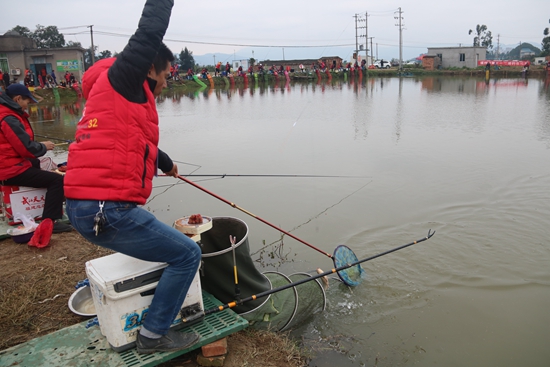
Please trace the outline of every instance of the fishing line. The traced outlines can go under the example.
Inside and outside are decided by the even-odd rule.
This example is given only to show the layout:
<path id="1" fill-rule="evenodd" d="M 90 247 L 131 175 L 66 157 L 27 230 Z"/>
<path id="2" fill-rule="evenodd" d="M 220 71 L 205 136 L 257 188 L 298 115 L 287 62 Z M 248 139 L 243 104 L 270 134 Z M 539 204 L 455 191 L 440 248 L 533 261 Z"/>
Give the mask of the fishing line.
<path id="1" fill-rule="evenodd" d="M 186 162 L 175 160 L 171 160 L 174 162 L 183 164 L 188 165 L 189 165 L 200 168 L 203 166 L 199 165 L 198 165 Z"/>
<path id="2" fill-rule="evenodd" d="M 149 204 L 152 200 L 161 195 L 165 193 L 170 189 L 181 182 L 176 182 L 176 183 L 168 185 L 167 184 L 168 187 L 166 189 L 150 198 L 149 198 L 145 204 Z M 190 163 L 175 160 L 171 160 L 174 162 L 192 166 L 196 167 L 195 169 L 191 171 L 191 173 L 195 172 L 201 168 L 203 166 Z M 165 186 L 159 186 L 153 188 L 158 188 L 166 186 L 167 185 L 163 185 Z"/>
<path id="3" fill-rule="evenodd" d="M 181 184 L 183 183 L 179 182 L 175 184 L 166 184 L 154 186 L 152 187 L 155 189 L 166 187 L 179 186 L 183 185 Z M 210 178 L 208 179 L 196 180 L 196 182 L 202 182 L 207 181 L 218 180 L 221 178 Z M 170 177 L 162 175 L 164 176 L 159 175 L 158 177 Z"/>
<path id="4" fill-rule="evenodd" d="M 290 232 L 295 230 L 309 223 L 313 220 L 319 217 L 323 214 L 327 212 L 329 210 L 338 205 L 348 198 L 356 193 L 361 190 L 372 182 L 372 180 L 367 183 L 351 193 L 332 205 L 326 208 L 313 217 L 312 217 L 305 222 L 302 223 L 290 230 Z M 282 236 L 281 239 L 273 242 L 261 248 L 257 251 L 251 254 L 251 255 L 255 255 L 259 253 L 259 252 L 276 243 L 282 240 Z"/>
<path id="5" fill-rule="evenodd" d="M 308 106 L 311 102 L 312 101 L 308 101 L 302 110 L 298 117 L 294 123 L 292 127 L 295 127 L 297 123 L 300 119 L 303 114 Z"/>
<path id="6" fill-rule="evenodd" d="M 340 34 L 336 39 L 337 40 L 339 40 L 342 36 L 343 34 L 347 29 L 351 23 L 352 22 L 348 22 L 348 23 Z M 321 52 L 320 57 L 319 55 L 319 59 L 323 57 L 322 56 L 326 50 L 328 46 L 326 46 Z"/>
<path id="7" fill-rule="evenodd" d="M 303 114 L 308 107 L 311 102 L 309 100 L 304 106 L 302 110 L 293 124 L 291 128 L 288 132 L 284 140 L 283 139 L 283 143 L 280 147 L 279 152 L 281 152 L 286 145 L 291 134 L 294 128 L 297 124 Z"/>

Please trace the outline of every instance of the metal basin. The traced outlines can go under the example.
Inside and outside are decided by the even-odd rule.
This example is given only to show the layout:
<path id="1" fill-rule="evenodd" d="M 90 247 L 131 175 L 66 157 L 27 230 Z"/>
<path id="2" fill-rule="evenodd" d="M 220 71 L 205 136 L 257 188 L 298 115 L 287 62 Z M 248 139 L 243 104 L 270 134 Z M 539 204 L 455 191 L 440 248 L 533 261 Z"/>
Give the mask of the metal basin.
<path id="1" fill-rule="evenodd" d="M 73 293 L 69 299 L 68 304 L 69 307 L 72 312 L 78 315 L 90 317 L 95 316 L 96 312 L 92 297 L 91 290 L 89 286 L 86 286 L 79 288 Z"/>

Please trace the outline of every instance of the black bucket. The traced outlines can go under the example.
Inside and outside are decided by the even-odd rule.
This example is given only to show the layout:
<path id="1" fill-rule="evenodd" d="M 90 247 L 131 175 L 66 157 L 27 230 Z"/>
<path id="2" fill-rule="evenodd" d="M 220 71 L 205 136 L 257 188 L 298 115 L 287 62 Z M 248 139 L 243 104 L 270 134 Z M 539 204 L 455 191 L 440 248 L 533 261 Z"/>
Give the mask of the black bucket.
<path id="1" fill-rule="evenodd" d="M 230 240 L 230 236 L 236 237 L 235 246 L 235 255 L 241 299 L 272 289 L 269 280 L 257 270 L 251 258 L 248 240 L 248 226 L 241 219 L 230 217 L 212 217 L 212 228 L 201 234 L 202 254 L 201 287 L 225 304 L 234 301 L 236 297 L 235 292 L 233 252 Z M 269 298 L 264 298 L 247 302 L 232 309 L 238 313 L 245 313 L 258 307 Z"/>

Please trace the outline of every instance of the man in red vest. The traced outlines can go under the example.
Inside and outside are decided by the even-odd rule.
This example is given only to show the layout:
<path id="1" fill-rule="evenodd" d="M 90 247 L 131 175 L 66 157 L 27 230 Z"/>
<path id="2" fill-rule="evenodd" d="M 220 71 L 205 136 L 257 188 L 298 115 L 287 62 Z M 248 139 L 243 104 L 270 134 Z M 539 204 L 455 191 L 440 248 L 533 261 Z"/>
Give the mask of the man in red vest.
<path id="1" fill-rule="evenodd" d="M 155 100 L 166 87 L 174 55 L 162 41 L 168 25 L 174 0 L 147 0 L 137 30 L 121 53 L 115 58 L 103 59 L 87 70 L 82 81 L 83 96 L 87 99 L 85 111 L 77 126 L 75 143 L 70 145 L 67 170 L 65 180 L 66 209 L 74 227 L 86 239 L 100 246 L 146 261 L 167 263 L 136 341 L 137 351 L 144 354 L 185 349 L 196 343 L 200 337 L 195 333 L 181 333 L 169 328 L 179 312 L 198 269 L 201 258 L 201 249 L 195 242 L 177 230 L 159 220 L 150 212 L 142 208 L 152 191 L 152 180 L 158 169 L 170 176 L 178 177 L 178 169 L 169 156 L 158 148 L 159 134 L 159 121 Z"/>
<path id="2" fill-rule="evenodd" d="M 49 218 L 54 222 L 53 233 L 68 232 L 73 229 L 70 225 L 55 221 L 62 218 L 62 207 L 64 199 L 63 186 L 63 176 L 53 172 L 40 169 L 40 163 L 37 158 L 43 156 L 49 150 L 53 150 L 55 145 L 51 141 L 39 142 L 34 141 L 34 133 L 28 119 L 27 109 L 29 104 L 37 102 L 26 86 L 16 83 L 9 86 L 4 93 L 0 93 L 0 181 L 2 185 L 24 186 L 38 188 L 47 188 L 42 218 Z"/>

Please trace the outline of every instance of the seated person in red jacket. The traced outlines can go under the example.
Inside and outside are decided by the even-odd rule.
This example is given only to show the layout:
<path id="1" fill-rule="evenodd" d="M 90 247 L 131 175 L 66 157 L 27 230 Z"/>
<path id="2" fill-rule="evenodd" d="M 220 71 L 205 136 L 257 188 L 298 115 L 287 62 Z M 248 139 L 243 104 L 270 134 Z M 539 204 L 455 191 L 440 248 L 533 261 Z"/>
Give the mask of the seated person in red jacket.
<path id="1" fill-rule="evenodd" d="M 42 218 L 49 218 L 54 222 L 53 233 L 68 232 L 74 229 L 70 225 L 55 221 L 62 218 L 63 213 L 62 207 L 64 199 L 63 182 L 63 176 L 53 172 L 41 170 L 38 158 L 42 156 L 49 150 L 54 149 L 54 143 L 47 141 L 41 143 L 34 141 L 34 133 L 28 119 L 27 108 L 30 103 L 37 103 L 37 100 L 33 97 L 28 88 L 21 84 L 13 84 L 7 87 L 6 92 L 0 93 L 0 184 L 5 185 L 24 186 L 38 188 L 47 188 L 44 208 Z"/>

